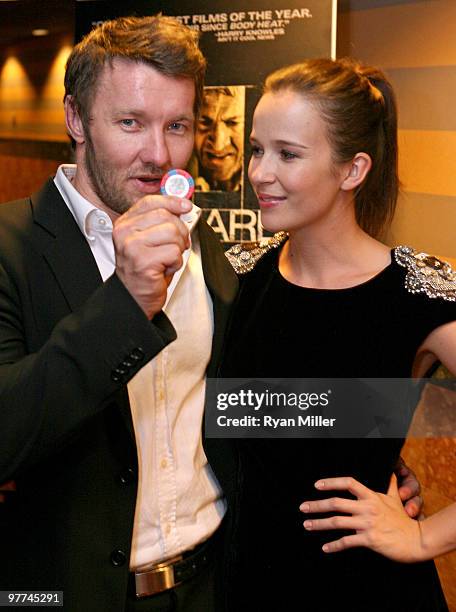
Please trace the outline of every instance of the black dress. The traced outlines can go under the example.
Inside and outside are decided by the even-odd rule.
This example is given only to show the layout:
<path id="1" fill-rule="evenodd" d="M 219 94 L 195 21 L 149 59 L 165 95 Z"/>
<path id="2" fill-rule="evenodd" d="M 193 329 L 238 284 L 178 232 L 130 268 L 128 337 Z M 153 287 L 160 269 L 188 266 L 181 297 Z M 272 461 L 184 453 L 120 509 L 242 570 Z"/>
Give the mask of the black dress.
<path id="1" fill-rule="evenodd" d="M 320 497 L 312 483 L 325 476 L 351 475 L 374 490 L 386 492 L 391 474 L 403 444 L 403 439 L 244 439 L 235 441 L 241 464 L 241 500 L 236 545 L 238 549 L 235 577 L 233 581 L 233 610 L 274 611 L 302 610 L 307 612 L 336 610 L 363 611 L 428 612 L 447 609 L 433 562 L 399 565 L 367 549 L 359 548 L 328 555 L 321 551 L 322 544 L 341 536 L 336 532 L 306 532 L 301 524 L 306 517 L 298 510 L 302 501 Z M 251 377 L 406 378 L 410 376 L 415 355 L 422 342 L 433 329 L 456 318 L 455 283 L 447 282 L 440 263 L 430 258 L 423 264 L 407 251 L 392 251 L 392 263 L 373 278 L 362 284 L 348 289 L 324 290 L 296 286 L 284 279 L 278 269 L 279 248 L 273 248 L 259 260 L 253 270 L 243 275 L 221 372 L 222 377 Z M 433 278 L 423 291 L 423 273 L 430 270 Z M 428 297 L 440 291 L 446 297 Z"/>

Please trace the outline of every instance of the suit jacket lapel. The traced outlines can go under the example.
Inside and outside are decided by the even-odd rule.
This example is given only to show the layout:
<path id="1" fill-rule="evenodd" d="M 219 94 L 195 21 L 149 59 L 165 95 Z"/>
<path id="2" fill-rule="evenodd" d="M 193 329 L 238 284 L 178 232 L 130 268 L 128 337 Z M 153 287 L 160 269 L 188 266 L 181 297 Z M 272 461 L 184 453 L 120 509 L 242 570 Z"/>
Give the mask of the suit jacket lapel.
<path id="1" fill-rule="evenodd" d="M 54 275 L 59 285 L 71 311 L 81 306 L 102 282 L 100 274 L 94 258 L 87 243 L 71 213 L 65 204 L 53 181 L 49 180 L 40 192 L 32 196 L 32 202 L 34 221 L 43 231 L 36 233 L 38 245 Z"/>
<path id="2" fill-rule="evenodd" d="M 81 307 L 103 281 L 95 260 L 85 238 L 82 234 L 76 222 L 61 196 L 53 181 L 49 180 L 40 191 L 31 197 L 35 224 L 39 227 L 36 233 L 37 248 L 41 251 L 58 283 L 68 305 L 69 311 L 73 311 Z M 128 430 L 134 440 L 134 431 L 126 387 L 122 387 L 117 394 L 116 401 Z"/>
<path id="3" fill-rule="evenodd" d="M 208 376 L 215 377 L 221 356 L 231 306 L 236 296 L 238 288 L 238 278 L 225 256 L 219 240 L 204 220 L 200 220 L 198 226 L 200 241 L 203 271 L 205 281 L 213 300 L 214 320 L 214 333 L 211 358 L 207 372 Z"/>
<path id="4" fill-rule="evenodd" d="M 211 358 L 207 372 L 207 377 L 216 377 L 222 354 L 231 308 L 238 291 L 238 279 L 231 265 L 226 258 L 218 238 L 203 220 L 199 222 L 199 229 L 203 270 L 206 283 L 213 299 L 214 315 L 214 333 Z M 238 483 L 238 455 L 232 444 L 233 440 L 209 438 L 204 435 L 205 423 L 203 418 L 203 446 L 208 460 L 228 500 L 230 510 L 225 521 L 226 535 L 230 536 L 238 504 L 236 494 Z"/>

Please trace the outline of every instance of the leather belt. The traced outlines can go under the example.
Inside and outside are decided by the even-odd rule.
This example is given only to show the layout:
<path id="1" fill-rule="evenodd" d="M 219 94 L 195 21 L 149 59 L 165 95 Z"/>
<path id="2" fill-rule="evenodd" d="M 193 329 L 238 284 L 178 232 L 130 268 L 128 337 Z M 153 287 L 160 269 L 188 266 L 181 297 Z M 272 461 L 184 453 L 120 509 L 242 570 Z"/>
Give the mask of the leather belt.
<path id="1" fill-rule="evenodd" d="M 215 559 L 215 546 L 217 533 L 191 551 L 175 557 L 164 562 L 156 564 L 147 570 L 138 570 L 130 573 L 129 580 L 129 586 L 130 592 L 134 592 L 137 598 L 147 597 L 170 589 L 195 576 L 206 567 L 209 563 Z"/>

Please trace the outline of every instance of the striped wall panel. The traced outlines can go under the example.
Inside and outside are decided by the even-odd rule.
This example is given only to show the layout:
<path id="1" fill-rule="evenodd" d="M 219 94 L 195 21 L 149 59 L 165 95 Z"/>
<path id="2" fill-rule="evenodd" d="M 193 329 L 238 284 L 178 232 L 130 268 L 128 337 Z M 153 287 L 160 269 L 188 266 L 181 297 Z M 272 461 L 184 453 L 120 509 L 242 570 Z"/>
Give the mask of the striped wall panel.
<path id="1" fill-rule="evenodd" d="M 431 130 L 456 131 L 456 114 L 454 110 L 456 102 L 456 63 L 453 65 L 394 68 L 387 68 L 385 71 L 392 83 L 398 100 L 399 122 L 399 128 L 406 130 Z M 456 20 L 455 22 L 455 37 L 456 35 Z"/>
<path id="2" fill-rule="evenodd" d="M 352 10 L 340 14 L 338 22 L 338 55 L 348 55 L 356 57 L 366 62 L 389 68 L 456 65 L 456 2 L 452 0 L 429 0 L 425 2 L 397 2 L 363 10 Z"/>
<path id="3" fill-rule="evenodd" d="M 417 249 L 438 255 L 444 258 L 455 258 L 454 252 L 455 232 L 451 232 L 448 228 L 456 228 L 456 196 L 451 197 L 411 192 L 404 192 L 399 199 L 394 222 L 387 238 L 388 243 L 396 245 L 401 244 L 410 245 Z"/>
<path id="4" fill-rule="evenodd" d="M 399 146 L 400 156 L 399 171 L 406 191 L 447 196 L 456 196 L 456 131 L 410 130 L 399 130 Z M 456 255 L 456 242 L 454 247 Z"/>

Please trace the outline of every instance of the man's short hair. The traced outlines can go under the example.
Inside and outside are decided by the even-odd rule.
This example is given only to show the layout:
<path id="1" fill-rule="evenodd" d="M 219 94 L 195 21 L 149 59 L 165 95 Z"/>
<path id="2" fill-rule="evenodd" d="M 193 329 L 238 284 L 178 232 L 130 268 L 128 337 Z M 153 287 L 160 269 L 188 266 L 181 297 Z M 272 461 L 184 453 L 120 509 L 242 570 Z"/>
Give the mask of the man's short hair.
<path id="1" fill-rule="evenodd" d="M 100 74 L 107 63 L 111 64 L 116 57 L 147 64 L 165 76 L 190 78 L 195 84 L 195 116 L 198 112 L 202 101 L 206 61 L 198 46 L 198 34 L 175 19 L 160 15 L 148 17 L 123 17 L 105 22 L 85 36 L 74 48 L 67 61 L 65 77 L 65 98 L 71 96 L 84 124 L 87 125 Z"/>

